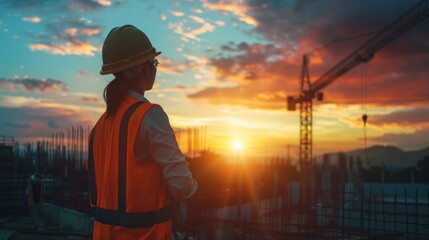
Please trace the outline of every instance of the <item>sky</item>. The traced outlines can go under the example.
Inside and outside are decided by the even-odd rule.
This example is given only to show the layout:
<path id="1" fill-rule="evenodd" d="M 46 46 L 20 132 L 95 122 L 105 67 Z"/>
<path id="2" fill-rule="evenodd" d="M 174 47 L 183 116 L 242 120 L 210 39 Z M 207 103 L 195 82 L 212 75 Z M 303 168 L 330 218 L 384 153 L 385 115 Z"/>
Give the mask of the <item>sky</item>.
<path id="1" fill-rule="evenodd" d="M 127 24 L 135 25 L 147 34 L 155 48 L 163 53 L 158 57 L 160 63 L 154 89 L 144 94 L 151 102 L 160 104 L 168 115 L 172 126 L 179 134 L 179 145 L 186 152 L 186 129 L 190 127 L 206 127 L 205 143 L 210 150 L 221 153 L 230 153 L 238 150 L 245 154 L 261 156 L 286 156 L 289 150 L 291 155 L 298 154 L 299 132 L 299 111 L 286 111 L 286 96 L 298 96 L 300 89 L 300 75 L 303 54 L 310 56 L 309 72 L 312 82 L 369 39 L 419 1 L 392 0 L 388 1 L 356 0 L 283 0 L 279 1 L 239 0 L 235 1 L 219 0 L 154 1 L 120 0 L 1 0 L 0 6 L 0 135 L 12 136 L 21 141 L 42 139 L 76 125 L 92 127 L 106 107 L 101 94 L 107 83 L 113 79 L 111 75 L 101 76 L 101 48 L 104 40 L 111 28 Z M 373 145 L 394 145 L 406 150 L 413 150 L 429 146 L 429 20 L 426 20 L 375 54 L 371 61 L 357 66 L 323 89 L 325 101 L 313 103 L 313 154 L 357 149 Z M 365 130 L 361 119 L 362 114 L 369 115 Z"/>

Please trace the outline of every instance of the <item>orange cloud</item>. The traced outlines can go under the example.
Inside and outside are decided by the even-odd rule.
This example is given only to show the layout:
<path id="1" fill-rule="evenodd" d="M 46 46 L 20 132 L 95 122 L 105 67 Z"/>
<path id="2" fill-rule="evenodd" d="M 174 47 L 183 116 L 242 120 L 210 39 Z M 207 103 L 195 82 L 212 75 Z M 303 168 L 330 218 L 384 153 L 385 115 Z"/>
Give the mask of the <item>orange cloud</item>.
<path id="1" fill-rule="evenodd" d="M 221 57 L 211 58 L 208 64 L 215 69 L 216 77 L 219 82 L 229 82 L 234 83 L 236 87 L 214 88 L 208 87 L 189 95 L 190 99 L 204 99 L 214 104 L 237 104 L 252 108 L 269 107 L 285 107 L 285 96 L 297 96 L 299 92 L 299 83 L 301 68 L 301 58 L 292 53 L 288 54 L 289 49 L 268 44 L 264 45 L 243 43 L 238 44 L 231 43 L 221 46 Z M 364 101 L 370 106 L 426 106 L 429 102 L 429 91 L 427 77 L 429 73 L 427 66 L 428 54 L 410 51 L 408 54 L 404 53 L 401 58 L 377 55 L 367 64 L 367 68 L 361 65 L 341 76 L 323 90 L 326 99 L 321 103 L 350 104 L 362 105 Z M 347 53 L 333 51 L 328 54 L 317 53 L 312 55 L 310 62 L 309 69 L 312 82 L 340 61 Z M 367 89 L 366 98 L 362 94 L 362 88 Z M 282 96 L 273 94 L 282 90 Z M 392 47 L 387 50 L 394 51 L 396 50 Z M 238 92 L 235 96 L 233 92 Z"/>
<path id="2" fill-rule="evenodd" d="M 64 44 L 38 43 L 32 44 L 30 44 L 29 47 L 32 51 L 37 51 L 35 50 L 49 52 L 56 55 L 79 55 L 94 56 L 96 51 L 99 50 L 94 46 L 92 45 L 88 42 L 67 42 Z"/>
<path id="3" fill-rule="evenodd" d="M 225 22 L 223 21 L 216 21 L 215 23 L 219 26 L 224 26 L 225 24 Z"/>
<path id="4" fill-rule="evenodd" d="M 171 11 L 171 13 L 172 15 L 177 17 L 181 17 L 185 15 L 184 12 Z"/>
<path id="5" fill-rule="evenodd" d="M 111 1 L 107 0 L 94 0 L 90 1 L 82 0 L 76 0 L 69 3 L 68 6 L 71 9 L 80 12 L 84 12 L 97 10 L 102 9 L 102 8 L 112 6 Z"/>
<path id="6" fill-rule="evenodd" d="M 169 24 L 169 28 L 174 30 L 173 31 L 176 33 L 184 37 L 184 41 L 188 41 L 190 39 L 198 41 L 201 39 L 197 36 L 208 32 L 212 32 L 215 30 L 215 26 L 209 23 L 203 19 L 199 17 L 193 16 L 189 16 L 189 17 L 194 23 L 202 25 L 200 27 L 191 29 L 189 28 L 185 28 L 184 23 L 185 22 L 171 23 Z"/>
<path id="7" fill-rule="evenodd" d="M 95 1 L 104 6 L 110 6 L 111 4 L 112 3 L 108 0 L 97 0 Z"/>
<path id="8" fill-rule="evenodd" d="M 99 98 L 95 97 L 82 97 L 81 100 L 85 102 L 96 103 L 97 103 L 101 102 Z"/>
<path id="9" fill-rule="evenodd" d="M 87 36 L 99 35 L 101 33 L 101 29 L 97 28 L 80 28 L 72 27 L 74 28 L 69 28 L 64 31 L 66 34 L 72 37 L 77 37 L 78 35 L 79 34 Z"/>
<path id="10" fill-rule="evenodd" d="M 258 21 L 256 19 L 249 15 L 250 11 L 252 8 L 248 6 L 247 7 L 247 2 L 245 0 L 231 1 L 226 1 L 222 0 L 216 3 L 213 3 L 206 0 L 205 0 L 201 3 L 203 3 L 203 7 L 207 8 L 207 9 L 215 11 L 219 11 L 231 13 L 236 16 L 238 17 L 238 19 L 250 25 L 256 26 L 258 25 Z"/>
<path id="11" fill-rule="evenodd" d="M 7 88 L 9 92 L 15 92 L 14 83 L 11 81 L 7 81 L 4 79 L 0 79 L 0 87 L 4 87 Z"/>
<path id="12" fill-rule="evenodd" d="M 32 16 L 34 17 L 26 17 L 20 18 L 24 21 L 30 22 L 34 23 L 38 23 L 41 22 L 41 18 L 37 16 Z"/>
<path id="13" fill-rule="evenodd" d="M 177 61 L 173 61 L 172 59 L 166 57 L 162 57 L 160 56 L 159 58 L 160 64 L 158 67 L 160 73 L 164 74 L 179 75 L 183 74 L 186 70 L 186 64 Z"/>
<path id="14" fill-rule="evenodd" d="M 218 0 L 206 0 L 202 3 L 209 9 L 231 13 L 237 16 L 244 15 L 253 17 L 258 24 L 252 31 L 264 36 L 266 41 L 271 42 L 277 46 L 283 46 L 279 50 L 282 55 L 272 57 L 263 52 L 258 54 L 250 48 L 246 50 L 237 46 L 223 46 L 220 57 L 214 58 L 210 63 L 216 70 L 219 81 L 232 81 L 238 84 L 250 93 L 257 84 L 249 84 L 250 80 L 262 83 L 272 91 L 283 88 L 287 90 L 288 95 L 298 96 L 298 85 L 302 55 L 311 51 L 311 57 L 309 69 L 312 82 L 340 61 L 372 36 L 367 32 L 377 32 L 406 9 L 410 8 L 414 3 L 400 1 L 396 1 L 387 7 L 380 3 L 374 3 L 371 8 L 360 2 L 354 2 L 347 5 L 337 6 L 336 11 L 332 11 L 331 7 L 335 0 L 328 3 L 297 1 L 293 2 L 277 1 L 268 2 L 261 0 L 241 1 L 243 7 L 235 6 L 228 6 L 232 1 Z M 423 106 L 429 103 L 429 93 L 427 79 L 429 73 L 427 68 L 429 44 L 428 21 L 425 21 L 388 46 L 376 53 L 375 58 L 368 63 L 367 83 L 368 95 L 366 101 L 372 105 L 393 105 L 408 106 L 412 105 Z M 359 67 L 340 77 L 324 89 L 325 95 L 325 102 L 344 104 L 361 104 L 363 100 L 361 91 L 362 85 L 362 79 Z M 383 19 L 379 17 L 379 9 L 384 9 Z M 363 12 L 367 15 L 365 19 L 361 17 Z M 231 57 L 231 51 L 237 55 Z M 195 94 L 203 99 L 204 94 L 200 95 Z M 362 37 L 352 37 L 360 34 Z M 249 107 L 256 106 L 252 103 Z"/>
<path id="15" fill-rule="evenodd" d="M 219 88 L 215 87 L 210 87 L 193 94 L 189 94 L 188 97 L 191 99 L 204 99 L 213 104 L 226 105 L 235 105 L 248 107 L 254 109 L 280 109 L 286 107 L 285 103 L 285 99 L 286 93 L 281 90 L 274 92 L 267 90 L 260 89 L 260 85 L 252 83 L 246 86 L 228 87 Z"/>
<path id="16" fill-rule="evenodd" d="M 199 14 L 202 14 L 204 12 L 200 9 L 191 9 L 191 11 Z"/>
<path id="17" fill-rule="evenodd" d="M 198 89 L 195 87 L 186 87 L 181 85 L 177 85 L 172 87 L 168 87 L 158 88 L 151 91 L 156 92 L 157 92 L 161 94 L 164 93 L 173 93 L 171 92 L 180 93 L 188 93 L 196 91 Z"/>

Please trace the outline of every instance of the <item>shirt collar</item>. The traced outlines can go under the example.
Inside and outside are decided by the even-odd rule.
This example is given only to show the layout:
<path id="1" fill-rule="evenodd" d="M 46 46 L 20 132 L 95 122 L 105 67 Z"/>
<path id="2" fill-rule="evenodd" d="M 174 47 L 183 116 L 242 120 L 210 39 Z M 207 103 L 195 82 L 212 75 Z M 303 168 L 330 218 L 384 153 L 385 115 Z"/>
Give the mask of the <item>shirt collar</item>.
<path id="1" fill-rule="evenodd" d="M 140 94 L 135 91 L 131 90 L 128 91 L 128 92 L 130 96 L 135 98 L 141 101 L 146 102 L 150 102 L 143 96 L 145 95 Z"/>

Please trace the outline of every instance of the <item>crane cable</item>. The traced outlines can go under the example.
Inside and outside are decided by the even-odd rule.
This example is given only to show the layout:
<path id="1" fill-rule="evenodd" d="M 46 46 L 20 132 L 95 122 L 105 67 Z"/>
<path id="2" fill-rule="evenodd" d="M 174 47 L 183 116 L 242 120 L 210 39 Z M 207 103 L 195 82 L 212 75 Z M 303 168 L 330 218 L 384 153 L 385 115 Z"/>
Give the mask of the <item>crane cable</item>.
<path id="1" fill-rule="evenodd" d="M 364 37 L 368 37 L 380 33 L 378 32 L 366 32 L 368 33 L 360 34 L 356 35 L 342 38 L 336 39 L 324 44 L 321 46 L 317 48 L 315 48 L 306 53 L 306 55 L 309 55 L 315 52 L 317 52 L 329 47 L 332 45 L 342 42 L 343 42 L 360 38 Z"/>
<path id="2" fill-rule="evenodd" d="M 367 111 L 368 93 L 367 84 L 367 63 L 363 63 L 362 67 L 361 68 L 361 81 L 362 81 L 361 85 L 362 103 L 363 113 L 362 118 L 363 124 L 364 146 L 365 160 L 367 165 L 369 165 L 369 161 L 367 151 L 367 122 L 368 118 Z"/>

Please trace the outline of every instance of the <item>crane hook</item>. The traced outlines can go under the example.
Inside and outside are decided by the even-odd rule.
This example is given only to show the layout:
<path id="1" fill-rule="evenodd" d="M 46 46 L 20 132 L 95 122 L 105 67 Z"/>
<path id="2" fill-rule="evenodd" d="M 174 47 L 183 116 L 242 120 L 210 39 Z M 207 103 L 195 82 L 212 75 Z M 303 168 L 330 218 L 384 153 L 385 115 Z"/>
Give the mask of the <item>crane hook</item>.
<path id="1" fill-rule="evenodd" d="M 366 127 L 366 123 L 368 118 L 367 114 L 363 114 L 362 117 L 363 122 L 364 126 L 365 127 Z"/>

